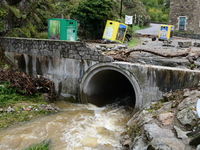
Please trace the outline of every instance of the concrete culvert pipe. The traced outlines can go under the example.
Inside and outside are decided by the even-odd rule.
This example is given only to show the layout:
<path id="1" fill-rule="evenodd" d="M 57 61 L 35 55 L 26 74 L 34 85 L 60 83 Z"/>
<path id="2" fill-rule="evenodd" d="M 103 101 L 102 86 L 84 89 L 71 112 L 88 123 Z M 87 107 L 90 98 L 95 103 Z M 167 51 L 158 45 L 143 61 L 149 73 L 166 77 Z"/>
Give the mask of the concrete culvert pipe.
<path id="1" fill-rule="evenodd" d="M 114 66 L 99 66 L 101 67 L 94 68 L 94 70 L 91 69 L 90 71 L 86 73 L 82 81 L 81 86 L 81 101 L 84 103 L 91 103 L 96 105 L 100 107 L 107 105 L 105 104 L 117 103 L 120 105 L 124 105 L 129 106 L 133 108 L 135 108 L 136 102 L 138 98 L 138 87 L 136 87 L 134 82 L 136 82 L 137 81 L 132 81 L 131 77 L 121 70 L 121 68 L 117 68 Z"/>

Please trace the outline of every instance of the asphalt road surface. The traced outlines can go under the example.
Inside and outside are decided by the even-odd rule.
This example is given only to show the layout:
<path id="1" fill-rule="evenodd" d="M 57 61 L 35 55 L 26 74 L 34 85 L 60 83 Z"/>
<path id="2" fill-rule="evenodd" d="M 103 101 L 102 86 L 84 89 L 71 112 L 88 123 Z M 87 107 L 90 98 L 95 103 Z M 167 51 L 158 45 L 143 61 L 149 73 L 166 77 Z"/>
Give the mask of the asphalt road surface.
<path id="1" fill-rule="evenodd" d="M 152 23 L 151 22 L 150 27 L 144 29 L 138 30 L 135 32 L 143 35 L 156 35 L 157 36 L 158 35 L 159 27 L 161 24 L 156 24 Z"/>

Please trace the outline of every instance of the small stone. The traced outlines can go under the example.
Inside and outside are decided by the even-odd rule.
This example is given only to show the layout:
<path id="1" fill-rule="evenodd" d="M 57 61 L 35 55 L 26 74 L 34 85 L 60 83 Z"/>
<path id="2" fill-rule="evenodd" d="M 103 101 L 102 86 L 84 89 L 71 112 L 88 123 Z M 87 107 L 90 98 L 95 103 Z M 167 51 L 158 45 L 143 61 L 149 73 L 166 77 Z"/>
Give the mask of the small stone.
<path id="1" fill-rule="evenodd" d="M 130 139 L 128 139 L 124 141 L 125 142 L 121 144 L 124 146 L 129 146 L 129 144 L 133 141 Z"/>
<path id="2" fill-rule="evenodd" d="M 28 107 L 27 108 L 26 106 L 25 111 L 31 111 L 32 109 L 30 106 Z"/>
<path id="3" fill-rule="evenodd" d="M 163 113 L 158 116 L 158 118 L 162 123 L 163 125 L 167 125 L 172 124 L 172 122 L 174 118 L 174 113 L 168 112 L 170 113 Z"/>
<path id="4" fill-rule="evenodd" d="M 153 143 L 153 142 L 148 146 L 147 150 L 172 150 L 167 144 L 163 143 Z"/>
<path id="5" fill-rule="evenodd" d="M 190 41 L 188 42 L 178 42 L 178 45 L 183 48 L 190 48 L 188 47 L 192 46 L 192 42 Z"/>
<path id="6" fill-rule="evenodd" d="M 13 108 L 9 106 L 6 111 L 6 113 L 10 113 L 15 111 L 14 110 Z"/>

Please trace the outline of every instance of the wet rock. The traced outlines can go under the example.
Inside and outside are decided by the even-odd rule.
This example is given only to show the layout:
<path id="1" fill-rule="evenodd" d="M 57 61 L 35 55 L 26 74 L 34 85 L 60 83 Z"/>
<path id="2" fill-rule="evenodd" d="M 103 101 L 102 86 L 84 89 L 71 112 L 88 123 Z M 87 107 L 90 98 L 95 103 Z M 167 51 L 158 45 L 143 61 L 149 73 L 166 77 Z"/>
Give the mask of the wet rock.
<path id="1" fill-rule="evenodd" d="M 177 118 L 181 123 L 183 125 L 189 125 L 190 127 L 195 125 L 197 123 L 198 119 L 197 113 L 195 107 L 193 106 L 186 108 L 181 111 L 177 113 Z"/>
<path id="2" fill-rule="evenodd" d="M 192 137 L 193 137 L 197 134 L 200 133 L 200 124 L 198 122 L 198 125 L 192 129 L 192 131 L 187 133 L 187 136 Z"/>
<path id="3" fill-rule="evenodd" d="M 191 97 L 195 97 L 200 95 L 200 92 L 197 88 L 196 90 L 184 89 L 184 95 L 182 96 L 186 97 L 190 96 Z"/>
<path id="4" fill-rule="evenodd" d="M 170 44 L 173 42 L 170 40 L 164 40 L 163 42 L 163 46 L 172 46 Z"/>
<path id="5" fill-rule="evenodd" d="M 129 135 L 125 132 L 121 134 L 120 137 L 120 143 L 124 146 L 129 146 L 132 141 Z"/>
<path id="6" fill-rule="evenodd" d="M 167 113 L 167 115 L 170 115 L 168 113 L 173 113 L 171 112 L 167 112 L 172 108 L 173 104 L 173 101 L 169 101 L 171 102 L 166 102 L 161 104 L 160 102 L 160 106 L 161 105 L 160 109 L 157 110 L 159 114 L 160 113 Z"/>
<path id="7" fill-rule="evenodd" d="M 106 44 L 107 42 L 107 40 L 101 40 L 102 45 L 103 44 Z"/>
<path id="8" fill-rule="evenodd" d="M 116 50 L 127 49 L 128 48 L 127 45 L 115 45 L 115 46 L 110 49 L 112 50 Z"/>
<path id="9" fill-rule="evenodd" d="M 11 113 L 15 111 L 13 108 L 9 106 L 6 110 L 6 113 Z"/>
<path id="10" fill-rule="evenodd" d="M 150 142 L 149 147 L 153 148 L 155 148 L 151 150 L 185 150 L 185 144 L 179 140 L 175 138 L 166 138 L 162 137 L 164 138 L 156 138 Z M 146 149 L 148 150 L 148 148 Z"/>
<path id="11" fill-rule="evenodd" d="M 190 41 L 186 42 L 178 42 L 179 47 L 184 48 L 190 48 L 188 47 L 192 46 L 192 42 Z"/>
<path id="12" fill-rule="evenodd" d="M 106 46 L 98 45 L 95 46 L 96 50 L 101 51 L 105 51 L 106 50 Z"/>
<path id="13" fill-rule="evenodd" d="M 44 93 L 40 96 L 44 99 L 45 102 L 49 102 L 49 94 L 48 93 Z"/>
<path id="14" fill-rule="evenodd" d="M 136 113 L 132 117 L 127 124 L 130 128 L 132 127 L 137 130 L 137 136 L 133 130 L 132 137 L 130 133 L 130 138 L 134 140 L 129 144 L 129 149 L 134 150 L 177 150 L 200 150 L 197 146 L 200 145 L 200 120 L 197 115 L 196 106 L 197 100 L 200 95 L 200 91 L 198 89 L 194 90 L 189 89 L 185 89 L 180 91 L 174 92 L 170 94 L 166 93 L 164 101 L 163 100 L 158 102 L 152 102 L 148 104 Z"/>
<path id="15" fill-rule="evenodd" d="M 45 109 L 48 110 L 54 110 L 54 107 L 50 105 L 47 105 Z"/>
<path id="16" fill-rule="evenodd" d="M 27 107 L 23 110 L 27 111 L 31 111 L 32 109 L 32 107 L 30 106 Z"/>
<path id="17" fill-rule="evenodd" d="M 151 123 L 153 124 L 148 124 L 144 125 L 144 131 L 147 138 L 150 143 L 149 146 L 150 148 L 154 148 L 158 150 L 164 150 L 168 149 L 173 150 L 177 150 L 184 149 L 185 147 L 184 143 L 183 143 L 176 138 L 171 130 L 167 129 L 160 128 L 156 123 Z"/>
<path id="18" fill-rule="evenodd" d="M 197 102 L 197 98 L 195 98 L 195 99 L 191 97 L 188 97 L 184 99 L 177 107 L 178 110 L 182 110 L 191 106 L 195 106 Z"/>
<path id="19" fill-rule="evenodd" d="M 195 47 L 200 47 L 200 43 L 196 42 L 192 45 Z"/>
<path id="20" fill-rule="evenodd" d="M 163 95 L 163 99 L 166 101 L 170 101 L 174 99 L 173 94 L 171 93 L 164 93 Z"/>
<path id="21" fill-rule="evenodd" d="M 152 114 L 149 114 L 148 111 L 144 110 L 142 110 L 138 112 L 128 121 L 127 125 L 130 126 L 132 126 L 137 123 L 137 126 L 140 127 L 149 122 L 152 120 Z"/>
<path id="22" fill-rule="evenodd" d="M 147 150 L 172 150 L 169 146 L 164 143 L 161 143 L 157 144 L 159 143 L 154 143 L 152 142 L 147 148 Z"/>
<path id="23" fill-rule="evenodd" d="M 136 137 L 130 146 L 131 148 L 129 149 L 134 150 L 147 150 L 148 144 L 145 144 L 147 143 L 143 141 L 143 136 L 140 136 Z"/>
<path id="24" fill-rule="evenodd" d="M 142 45 L 147 45 L 148 43 L 148 41 L 144 41 L 143 43 L 142 41 Z"/>
<path id="25" fill-rule="evenodd" d="M 181 129 L 176 126 L 174 126 L 174 128 L 176 132 L 178 139 L 187 139 L 188 137 L 186 134 L 189 132 L 185 132 L 181 130 Z"/>
<path id="26" fill-rule="evenodd" d="M 156 37 L 152 37 L 152 41 L 156 41 Z"/>
<path id="27" fill-rule="evenodd" d="M 190 142 L 189 144 L 192 145 L 196 145 L 194 146 L 200 145 L 200 133 L 198 133 L 195 135 L 194 136 Z"/>
<path id="28" fill-rule="evenodd" d="M 106 45 L 96 45 L 95 48 L 100 51 L 109 51 L 113 50 L 113 51 L 117 50 L 117 51 L 122 49 L 126 49 L 129 47 L 125 44 L 121 44 L 123 45 L 115 45 L 112 47 L 106 47 Z"/>
<path id="29" fill-rule="evenodd" d="M 174 113 L 168 112 L 169 113 L 165 113 L 159 114 L 158 118 L 162 123 L 163 125 L 167 125 L 172 124 L 172 122 L 174 118 Z"/>
<path id="30" fill-rule="evenodd" d="M 173 132 L 171 130 L 167 129 L 163 129 L 159 127 L 156 123 L 151 123 L 153 124 L 148 124 L 144 125 L 144 131 L 146 136 L 149 141 L 150 141 L 156 138 L 173 138 L 174 136 Z"/>

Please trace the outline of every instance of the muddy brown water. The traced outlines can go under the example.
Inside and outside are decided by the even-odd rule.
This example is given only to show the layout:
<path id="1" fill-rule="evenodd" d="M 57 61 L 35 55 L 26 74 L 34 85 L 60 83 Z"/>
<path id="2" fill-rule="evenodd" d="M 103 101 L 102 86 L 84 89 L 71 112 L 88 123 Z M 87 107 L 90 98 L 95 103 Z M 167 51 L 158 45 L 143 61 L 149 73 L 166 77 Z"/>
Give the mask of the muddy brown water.
<path id="1" fill-rule="evenodd" d="M 120 133 L 126 129 L 126 122 L 130 119 L 131 115 L 131 109 L 125 109 L 125 107 L 120 107 L 113 104 L 103 107 L 97 107 L 91 104 L 75 104 L 63 102 L 60 102 L 56 104 L 61 110 L 61 112 L 51 115 L 47 116 L 16 126 L 0 131 L 0 150 L 22 150 L 28 147 L 33 144 L 41 142 L 45 140 L 50 140 L 50 149 L 53 150 L 124 150 L 119 141 L 120 139 Z"/>

